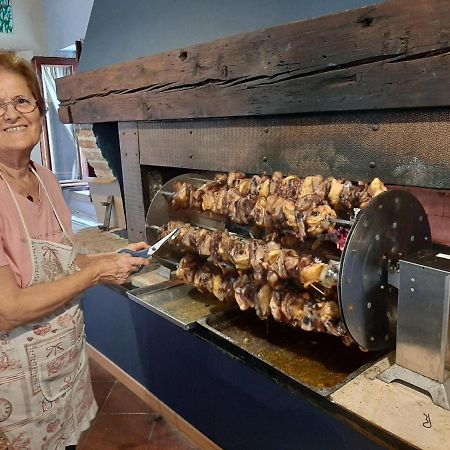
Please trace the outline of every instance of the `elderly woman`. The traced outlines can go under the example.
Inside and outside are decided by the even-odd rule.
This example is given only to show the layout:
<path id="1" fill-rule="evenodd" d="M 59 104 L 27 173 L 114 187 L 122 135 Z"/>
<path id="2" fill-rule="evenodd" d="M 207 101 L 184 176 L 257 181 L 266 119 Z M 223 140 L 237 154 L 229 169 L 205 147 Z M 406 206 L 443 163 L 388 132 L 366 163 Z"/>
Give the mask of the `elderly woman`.
<path id="1" fill-rule="evenodd" d="M 44 103 L 33 68 L 25 61 L 8 53 L 0 53 L 0 353 L 0 430 L 3 441 L 9 441 L 9 448 L 32 449 L 39 448 L 58 449 L 76 445 L 82 431 L 88 428 L 97 411 L 97 406 L 93 396 L 85 347 L 83 311 L 80 306 L 80 297 L 84 290 L 98 283 L 121 284 L 142 265 L 148 264 L 148 260 L 124 254 L 76 255 L 71 227 L 71 215 L 64 202 L 60 187 L 54 175 L 48 170 L 30 160 L 30 153 L 40 138 Z M 147 244 L 139 243 L 128 246 L 134 250 L 146 248 Z"/>

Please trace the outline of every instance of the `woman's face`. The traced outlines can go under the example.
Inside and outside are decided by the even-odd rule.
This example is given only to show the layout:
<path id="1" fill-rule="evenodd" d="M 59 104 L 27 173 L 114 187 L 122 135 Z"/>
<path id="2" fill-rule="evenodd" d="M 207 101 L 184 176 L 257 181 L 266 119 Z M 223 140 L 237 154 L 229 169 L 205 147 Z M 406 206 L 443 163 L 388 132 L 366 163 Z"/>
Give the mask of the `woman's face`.
<path id="1" fill-rule="evenodd" d="M 17 152 L 23 154 L 29 154 L 40 138 L 42 126 L 40 113 L 38 107 L 30 113 L 24 114 L 17 111 L 12 104 L 9 104 L 5 113 L 0 118 L 0 154 L 11 156 L 10 152 Z M 12 72 L 0 68 L 0 102 L 11 102 L 16 98 L 22 96 L 30 99 L 34 98 L 23 77 Z"/>

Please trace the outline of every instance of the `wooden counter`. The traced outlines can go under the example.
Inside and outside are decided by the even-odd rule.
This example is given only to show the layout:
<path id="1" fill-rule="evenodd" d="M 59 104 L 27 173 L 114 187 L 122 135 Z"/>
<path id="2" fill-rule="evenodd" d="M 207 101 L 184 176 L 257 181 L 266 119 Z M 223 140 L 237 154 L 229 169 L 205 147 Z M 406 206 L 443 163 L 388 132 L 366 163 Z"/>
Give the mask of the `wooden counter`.
<path id="1" fill-rule="evenodd" d="M 424 393 L 415 390 L 408 386 L 395 382 L 388 384 L 376 378 L 382 372 L 389 367 L 394 359 L 393 354 L 383 359 L 349 382 L 331 395 L 330 400 L 371 423 L 389 432 L 410 444 L 421 449 L 434 450 L 442 450 L 450 448 L 450 411 L 444 409 L 433 404 L 430 398 Z"/>

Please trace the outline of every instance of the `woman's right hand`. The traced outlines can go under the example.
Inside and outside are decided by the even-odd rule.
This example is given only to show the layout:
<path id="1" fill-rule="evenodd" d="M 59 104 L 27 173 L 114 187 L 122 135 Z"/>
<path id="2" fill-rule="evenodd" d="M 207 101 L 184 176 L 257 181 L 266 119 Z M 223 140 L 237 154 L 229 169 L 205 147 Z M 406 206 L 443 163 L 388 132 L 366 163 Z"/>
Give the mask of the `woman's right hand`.
<path id="1" fill-rule="evenodd" d="M 130 275 L 131 275 L 139 270 L 141 266 L 145 266 L 149 264 L 149 258 L 134 257 L 125 253 L 113 253 L 90 264 L 91 268 L 96 271 L 96 283 L 100 283 L 120 285 L 126 283 Z"/>

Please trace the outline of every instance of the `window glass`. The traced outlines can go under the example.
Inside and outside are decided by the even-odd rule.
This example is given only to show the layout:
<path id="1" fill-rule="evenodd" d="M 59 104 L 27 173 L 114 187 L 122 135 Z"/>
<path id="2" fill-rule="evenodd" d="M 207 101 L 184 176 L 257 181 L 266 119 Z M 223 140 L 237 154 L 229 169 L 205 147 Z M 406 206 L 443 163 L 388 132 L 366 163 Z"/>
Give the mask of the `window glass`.
<path id="1" fill-rule="evenodd" d="M 63 124 L 59 121 L 58 112 L 59 102 L 57 98 L 55 79 L 72 74 L 73 70 L 71 65 L 59 65 L 41 64 L 41 73 L 44 96 L 48 110 L 46 116 L 48 143 L 48 148 L 51 164 L 51 169 L 60 181 L 65 181 L 80 180 L 82 176 L 79 151 L 76 139 L 73 125 L 69 124 Z"/>

